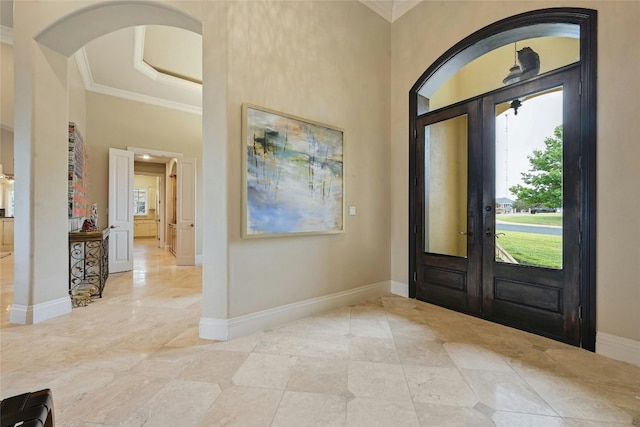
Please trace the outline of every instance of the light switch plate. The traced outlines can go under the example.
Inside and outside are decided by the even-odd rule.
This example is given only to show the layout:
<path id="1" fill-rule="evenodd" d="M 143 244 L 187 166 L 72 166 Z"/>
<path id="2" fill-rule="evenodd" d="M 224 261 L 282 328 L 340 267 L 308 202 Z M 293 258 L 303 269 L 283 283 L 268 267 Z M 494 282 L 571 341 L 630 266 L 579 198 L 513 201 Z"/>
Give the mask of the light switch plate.
<path id="1" fill-rule="evenodd" d="M 355 216 L 356 214 L 356 207 L 354 206 L 350 206 L 349 209 L 349 215 Z"/>

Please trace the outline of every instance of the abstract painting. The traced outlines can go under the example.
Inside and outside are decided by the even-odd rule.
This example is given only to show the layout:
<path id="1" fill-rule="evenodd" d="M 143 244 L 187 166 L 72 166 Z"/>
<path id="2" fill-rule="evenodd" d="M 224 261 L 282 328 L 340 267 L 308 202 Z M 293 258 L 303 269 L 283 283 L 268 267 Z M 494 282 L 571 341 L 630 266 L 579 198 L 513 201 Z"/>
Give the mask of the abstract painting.
<path id="1" fill-rule="evenodd" d="M 271 237 L 296 234 L 340 233 L 344 231 L 344 218 L 343 131 L 334 127 L 243 103 L 243 237 Z"/>

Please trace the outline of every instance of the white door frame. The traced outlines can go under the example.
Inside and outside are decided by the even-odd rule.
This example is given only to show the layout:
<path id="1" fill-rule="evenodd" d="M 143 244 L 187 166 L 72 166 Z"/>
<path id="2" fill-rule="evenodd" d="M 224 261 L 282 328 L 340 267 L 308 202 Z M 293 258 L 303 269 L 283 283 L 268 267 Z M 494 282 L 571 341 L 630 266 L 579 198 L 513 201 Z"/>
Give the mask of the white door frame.
<path id="1" fill-rule="evenodd" d="M 157 237 L 157 243 L 159 248 L 164 248 L 166 243 L 165 238 L 165 220 L 166 216 L 165 214 L 166 210 L 165 203 L 166 205 L 165 197 L 166 199 L 165 188 L 165 176 L 166 174 L 150 172 L 136 171 L 135 166 L 134 167 L 134 175 L 138 175 L 156 177 L 158 180 L 158 185 L 156 189 L 158 196 L 156 204 L 160 206 L 160 208 L 156 214 L 158 217 Z"/>
<path id="2" fill-rule="evenodd" d="M 158 150 L 148 149 L 137 147 L 127 147 L 127 150 L 135 153 L 133 154 L 148 154 L 157 157 L 162 157 L 167 159 L 166 170 L 165 174 L 167 177 L 164 182 L 168 182 L 168 176 L 170 172 L 171 159 L 175 159 L 179 164 L 183 157 L 183 153 L 170 152 Z M 180 252 L 183 255 L 176 257 L 178 265 L 193 265 L 195 262 L 195 238 L 192 240 L 193 248 L 182 248 Z M 166 202 L 163 210 L 166 218 L 169 218 L 168 206 L 169 206 L 167 194 L 168 186 L 165 186 L 165 190 L 164 197 Z M 190 207 L 190 211 L 195 213 L 196 208 L 195 194 L 191 199 L 194 205 Z M 168 231 L 168 219 L 163 225 L 164 236 L 166 236 Z M 180 174 L 180 168 L 176 169 L 177 174 Z M 185 257 L 184 255 L 189 254 Z M 195 175 L 195 170 L 193 172 Z"/>

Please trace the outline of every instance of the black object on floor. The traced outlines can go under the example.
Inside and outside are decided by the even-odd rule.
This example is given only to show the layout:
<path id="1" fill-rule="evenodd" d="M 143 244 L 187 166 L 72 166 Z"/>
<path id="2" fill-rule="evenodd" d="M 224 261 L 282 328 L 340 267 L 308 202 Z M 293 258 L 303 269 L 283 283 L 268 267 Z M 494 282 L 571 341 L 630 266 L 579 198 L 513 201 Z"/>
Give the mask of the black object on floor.
<path id="1" fill-rule="evenodd" d="M 0 402 L 0 423 L 1 427 L 13 427 L 18 424 L 21 427 L 54 427 L 53 399 L 50 389 L 44 389 L 39 391 L 23 394 L 7 398 Z"/>

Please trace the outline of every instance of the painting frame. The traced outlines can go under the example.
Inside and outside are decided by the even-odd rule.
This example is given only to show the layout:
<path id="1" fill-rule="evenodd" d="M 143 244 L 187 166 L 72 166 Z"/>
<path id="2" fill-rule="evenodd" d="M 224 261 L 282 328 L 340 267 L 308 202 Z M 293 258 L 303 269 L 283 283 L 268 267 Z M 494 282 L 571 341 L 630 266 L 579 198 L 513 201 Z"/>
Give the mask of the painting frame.
<path id="1" fill-rule="evenodd" d="M 345 222 L 346 192 L 344 166 L 344 129 L 248 103 L 242 103 L 242 238 L 257 238 L 333 234 L 345 233 Z"/>

